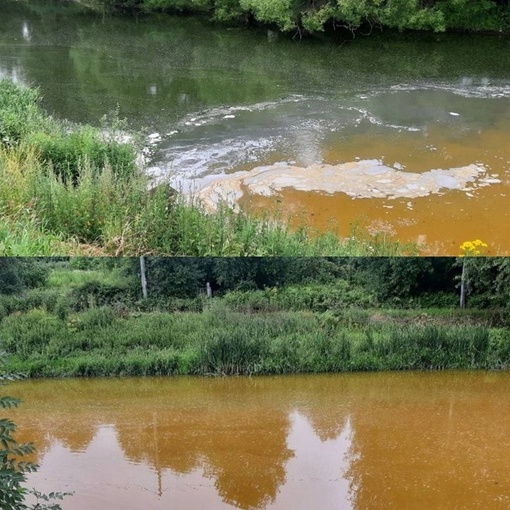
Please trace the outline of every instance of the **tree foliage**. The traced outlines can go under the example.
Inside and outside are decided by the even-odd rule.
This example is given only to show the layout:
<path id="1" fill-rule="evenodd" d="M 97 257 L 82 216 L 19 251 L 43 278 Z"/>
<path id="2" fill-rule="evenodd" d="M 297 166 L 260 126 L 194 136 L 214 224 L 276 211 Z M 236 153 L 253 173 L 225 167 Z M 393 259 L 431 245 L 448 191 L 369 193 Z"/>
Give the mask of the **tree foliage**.
<path id="1" fill-rule="evenodd" d="M 471 305 L 486 307 L 492 306 L 507 307 L 510 311 L 510 259 L 499 257 L 490 258 L 486 257 L 468 257 L 458 260 L 458 266 L 465 262 L 467 270 L 467 285 L 469 293 L 471 296 Z"/>
<path id="2" fill-rule="evenodd" d="M 23 291 L 28 288 L 33 288 L 39 286 L 44 285 L 48 275 L 48 266 L 36 259 L 10 258 L 2 258 L 0 260 L 0 294 L 10 294 Z"/>
<path id="3" fill-rule="evenodd" d="M 509 9 L 508 2 L 501 0 L 94 0 L 113 10 L 137 9 L 143 11 L 163 10 L 170 11 L 208 11 L 218 20 L 245 19 L 252 18 L 263 24 L 273 25 L 283 32 L 304 31 L 312 33 L 322 31 L 328 28 L 345 28 L 353 33 L 360 28 L 384 27 L 401 30 L 427 30 L 442 32 L 449 29 L 475 31 L 487 30 L 496 31 L 508 29 Z"/>
<path id="4" fill-rule="evenodd" d="M 467 263 L 469 296 L 473 306 L 510 308 L 510 259 L 499 257 L 465 257 L 457 259 L 450 257 L 275 257 L 210 258 L 147 257 L 146 261 L 149 296 L 156 299 L 169 297 L 192 298 L 204 293 L 208 281 L 216 295 L 234 291 L 260 290 L 312 284 L 338 285 L 361 289 L 368 295 L 375 296 L 379 304 L 403 305 L 409 306 L 423 298 L 448 295 L 453 298 L 448 303 L 456 303 L 463 260 Z M 77 311 L 87 309 L 91 302 L 96 306 L 110 306 L 125 300 L 135 301 L 141 297 L 139 258 L 114 258 L 28 259 L 0 258 L 0 294 L 5 294 L 5 300 L 0 305 L 6 314 L 11 313 L 8 294 L 19 294 L 35 286 L 43 287 L 50 269 L 55 265 L 91 271 L 92 277 L 72 286 L 62 305 Z M 45 307 L 56 306 L 48 302 Z"/>
<path id="5" fill-rule="evenodd" d="M 238 290 L 242 291 L 259 290 L 296 285 L 319 284 L 349 285 L 361 289 L 368 295 L 374 296 L 379 304 L 389 304 L 393 306 L 411 306 L 422 300 L 438 306 L 457 303 L 462 269 L 458 259 L 447 257 L 304 258 L 298 257 L 289 258 L 271 257 L 263 258 L 206 258 L 202 259 L 148 258 L 147 271 L 149 286 L 149 295 L 153 297 L 193 297 L 205 292 L 206 282 L 210 283 L 216 295 Z M 504 258 L 469 257 L 468 288 L 470 300 L 473 306 L 506 308 L 510 306 L 510 259 Z M 132 271 L 139 271 L 137 261 L 133 260 Z"/>

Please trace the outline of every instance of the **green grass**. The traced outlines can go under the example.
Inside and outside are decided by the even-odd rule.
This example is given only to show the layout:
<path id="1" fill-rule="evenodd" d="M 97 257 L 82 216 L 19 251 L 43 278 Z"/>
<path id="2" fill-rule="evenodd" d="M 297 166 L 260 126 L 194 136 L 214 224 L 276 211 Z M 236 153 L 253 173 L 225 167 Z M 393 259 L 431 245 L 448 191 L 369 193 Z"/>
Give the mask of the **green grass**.
<path id="1" fill-rule="evenodd" d="M 126 307 L 88 305 L 84 310 L 60 314 L 58 291 L 50 288 L 38 302 L 33 295 L 29 304 L 21 305 L 21 301 L 5 315 L 0 327 L 2 346 L 10 355 L 8 370 L 25 372 L 35 377 L 199 374 L 204 375 L 272 374 L 380 370 L 431 370 L 475 368 L 507 368 L 510 363 L 510 331 L 506 328 L 490 328 L 482 324 L 461 325 L 438 321 L 427 324 L 372 320 L 370 311 L 365 311 L 357 320 L 353 309 L 347 309 L 337 316 L 307 311 L 288 311 L 245 313 L 234 311 L 221 299 L 207 301 L 202 312 L 171 313 L 159 311 L 148 312 L 136 311 L 136 304 Z M 6 308 L 5 298 L 0 307 Z"/>
<path id="2" fill-rule="evenodd" d="M 426 308 L 422 309 L 386 309 L 368 293 L 341 280 L 335 283 L 292 285 L 260 291 L 232 291 L 210 300 L 202 296 L 183 298 L 168 296 L 138 301 L 138 281 L 124 275 L 120 267 L 112 270 L 104 260 L 104 267 L 97 263 L 94 270 L 77 270 L 55 262 L 43 286 L 16 294 L 0 296 L 0 336 L 3 348 L 9 355 L 8 370 L 26 373 L 33 377 L 99 376 L 192 374 L 201 375 L 241 375 L 382 370 L 502 369 L 510 366 L 510 332 L 507 319 L 496 310 Z"/>
<path id="3" fill-rule="evenodd" d="M 151 191 L 151 180 L 135 166 L 136 151 L 133 146 L 116 142 L 113 134 L 118 126 L 113 124 L 102 132 L 89 126 L 72 126 L 49 117 L 40 109 L 38 91 L 19 87 L 7 81 L 0 82 L 0 251 L 0 256 L 69 255 L 109 255 L 122 256 L 146 254 L 177 256 L 303 256 L 336 255 L 340 256 L 403 255 L 417 253 L 416 246 L 401 244 L 382 235 L 369 235 L 357 229 L 356 234 L 342 240 L 334 231 L 319 233 L 305 226 L 295 229 L 277 217 L 257 218 L 245 212 L 235 212 L 222 202 L 215 213 L 208 213 L 198 200 L 178 193 L 172 195 L 164 184 Z"/>
<path id="4" fill-rule="evenodd" d="M 106 271 L 100 270 L 86 270 L 74 269 L 62 271 L 51 271 L 45 284 L 48 288 L 58 288 L 65 291 L 71 289 L 82 286 L 91 282 L 100 281 L 106 285 L 120 285 L 124 283 L 126 279 L 118 268 Z"/>
<path id="5" fill-rule="evenodd" d="M 54 256 L 66 254 L 68 251 L 57 235 L 48 233 L 42 229 L 38 220 L 29 212 L 9 216 L 3 215 L 0 208 L 0 256 Z"/>

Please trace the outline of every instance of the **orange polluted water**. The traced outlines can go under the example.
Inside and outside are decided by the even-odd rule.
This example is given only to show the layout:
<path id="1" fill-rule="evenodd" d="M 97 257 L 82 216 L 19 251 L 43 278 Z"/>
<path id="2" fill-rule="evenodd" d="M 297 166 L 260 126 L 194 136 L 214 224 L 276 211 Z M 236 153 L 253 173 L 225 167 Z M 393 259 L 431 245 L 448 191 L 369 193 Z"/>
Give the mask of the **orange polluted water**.
<path id="1" fill-rule="evenodd" d="M 497 509 L 510 508 L 510 480 L 507 473 L 510 454 L 510 373 L 457 373 L 353 374 L 224 379 L 162 378 L 143 379 L 27 381 L 10 385 L 10 394 L 24 398 L 24 404 L 11 415 L 19 426 L 18 440 L 36 442 L 41 470 L 29 477 L 29 485 L 44 491 L 76 491 L 63 502 L 63 510 L 83 510 L 93 508 L 135 510 L 209 508 L 377 509 L 386 508 L 440 509 L 463 508 Z"/>
<path id="2" fill-rule="evenodd" d="M 372 234 L 380 232 L 404 243 L 417 243 L 424 255 L 459 256 L 459 245 L 468 240 L 481 239 L 489 244 L 486 255 L 510 255 L 510 127 L 506 122 L 501 125 L 474 134 L 450 136 L 439 128 L 429 129 L 425 139 L 423 133 L 404 133 L 371 132 L 326 143 L 323 151 L 325 164 L 336 165 L 355 161 L 378 160 L 391 168 L 395 165 L 403 173 L 424 174 L 434 169 L 450 170 L 477 164 L 486 169 L 480 181 L 476 179 L 459 189 L 442 189 L 433 191 L 423 196 L 393 196 L 355 197 L 344 192 L 305 191 L 289 186 L 267 195 L 253 193 L 245 186 L 243 195 L 239 201 L 241 207 L 256 212 L 279 211 L 296 226 L 306 224 L 320 231 L 324 231 L 337 224 L 341 236 L 348 236 L 353 225 L 359 225 Z M 372 179 L 375 190 L 379 186 L 375 175 Z M 324 189 L 331 183 L 325 182 Z"/>

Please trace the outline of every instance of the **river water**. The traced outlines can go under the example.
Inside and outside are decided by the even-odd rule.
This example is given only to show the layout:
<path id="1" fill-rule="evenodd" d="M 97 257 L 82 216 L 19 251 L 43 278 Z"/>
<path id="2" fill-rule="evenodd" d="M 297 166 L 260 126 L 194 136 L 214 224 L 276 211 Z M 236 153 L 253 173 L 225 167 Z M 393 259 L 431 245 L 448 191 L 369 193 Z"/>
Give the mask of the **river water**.
<path id="1" fill-rule="evenodd" d="M 244 378 L 161 378 L 22 381 L 8 386 L 9 394 L 25 399 L 20 408 L 8 413 L 19 426 L 18 440 L 36 442 L 40 471 L 29 476 L 29 485 L 43 491 L 75 491 L 63 504 L 63 510 L 107 509 L 111 510 L 206 509 L 397 509 L 506 509 L 510 507 L 510 479 L 507 468 L 510 455 L 510 373 L 449 372 L 445 373 L 379 373 Z"/>
<path id="2" fill-rule="evenodd" d="M 134 130 L 144 129 L 153 151 L 149 172 L 159 177 L 168 177 L 173 185 L 202 195 L 209 207 L 215 207 L 219 196 L 256 211 L 280 209 L 296 222 L 306 222 L 321 230 L 336 222 L 344 235 L 353 223 L 409 241 L 426 243 L 425 253 L 458 255 L 460 243 L 478 238 L 490 244 L 487 254 L 510 254 L 510 142 L 510 39 L 497 37 L 375 34 L 369 37 L 358 35 L 353 42 L 305 40 L 298 42 L 261 30 L 226 29 L 195 18 L 164 17 L 115 19 L 87 14 L 73 4 L 33 0 L 27 3 L 3 1 L 0 14 L 0 77 L 40 87 L 44 106 L 57 116 L 98 125 L 101 117 L 116 108 Z"/>

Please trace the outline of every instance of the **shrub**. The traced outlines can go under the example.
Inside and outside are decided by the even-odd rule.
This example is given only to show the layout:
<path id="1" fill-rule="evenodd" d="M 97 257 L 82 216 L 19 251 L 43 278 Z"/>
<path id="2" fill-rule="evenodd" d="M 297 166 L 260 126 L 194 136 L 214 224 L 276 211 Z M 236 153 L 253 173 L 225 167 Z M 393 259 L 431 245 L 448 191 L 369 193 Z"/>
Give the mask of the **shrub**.
<path id="1" fill-rule="evenodd" d="M 8 80 L 0 80 L 0 146 L 10 147 L 18 144 L 27 134 L 44 126 L 44 119 L 39 106 L 40 97 L 37 89 L 32 89 L 18 86 Z"/>
<path id="2" fill-rule="evenodd" d="M 135 151 L 131 146 L 113 141 L 102 140 L 98 130 L 89 126 L 85 126 L 70 132 L 57 134 L 38 132 L 29 137 L 27 142 L 38 150 L 42 161 L 51 164 L 55 173 L 66 181 L 76 184 L 83 168 L 89 166 L 94 174 L 99 174 L 104 167 L 108 165 L 114 170 L 115 175 L 126 178 L 136 171 L 135 161 L 136 157 Z"/>
<path id="3" fill-rule="evenodd" d="M 330 312 L 343 310 L 353 305 L 361 307 L 374 306 L 375 298 L 360 287 L 352 286 L 344 280 L 338 280 L 333 284 L 324 284 L 292 285 L 281 288 L 273 288 L 255 291 L 233 291 L 226 294 L 224 298 L 225 302 L 233 309 L 248 311 L 307 310 L 317 312 Z"/>
<path id="4" fill-rule="evenodd" d="M 510 330 L 502 328 L 495 328 L 490 331 L 488 342 L 488 358 L 491 365 L 503 368 L 508 368 L 510 365 Z"/>
<path id="5" fill-rule="evenodd" d="M 127 304 L 134 301 L 135 297 L 134 293 L 135 291 L 131 286 L 129 282 L 124 283 L 112 284 L 104 283 L 98 280 L 85 282 L 85 283 L 72 290 L 69 297 L 69 301 L 71 308 L 75 311 L 80 311 L 97 306 L 110 306 L 119 303 Z"/>
<path id="6" fill-rule="evenodd" d="M 112 326 L 116 318 L 114 310 L 111 307 L 103 306 L 99 308 L 92 308 L 80 314 L 79 319 L 80 321 L 78 330 L 88 330 L 89 334 L 95 334 L 95 331 L 102 328 L 106 328 Z"/>

